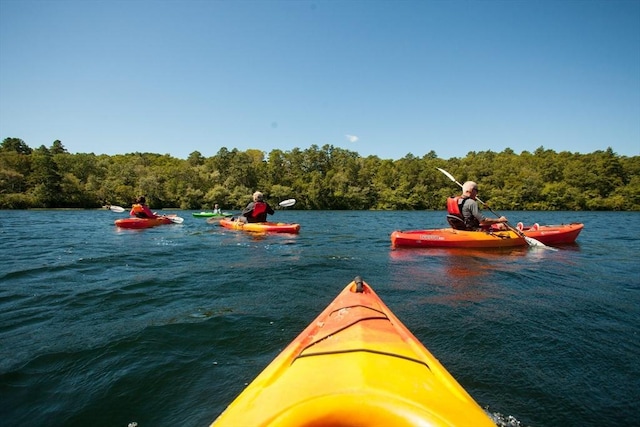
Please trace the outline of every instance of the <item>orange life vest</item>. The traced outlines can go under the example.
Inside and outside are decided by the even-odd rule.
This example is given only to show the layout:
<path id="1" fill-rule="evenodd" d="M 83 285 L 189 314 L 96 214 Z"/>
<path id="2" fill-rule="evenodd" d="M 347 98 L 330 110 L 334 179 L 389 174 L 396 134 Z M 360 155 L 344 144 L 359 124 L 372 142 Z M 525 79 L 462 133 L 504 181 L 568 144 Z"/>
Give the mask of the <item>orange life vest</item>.
<path id="1" fill-rule="evenodd" d="M 149 217 L 146 211 L 145 210 L 143 205 L 139 204 L 133 204 L 130 212 L 130 216 L 134 216 L 140 218 L 147 218 Z"/>
<path id="2" fill-rule="evenodd" d="M 461 209 L 462 206 L 466 200 L 466 199 L 459 196 L 455 197 L 449 197 L 447 200 L 447 210 L 448 214 L 455 215 L 460 217 L 460 219 L 463 219 Z M 460 203 L 461 198 L 462 199 L 462 203 Z"/>

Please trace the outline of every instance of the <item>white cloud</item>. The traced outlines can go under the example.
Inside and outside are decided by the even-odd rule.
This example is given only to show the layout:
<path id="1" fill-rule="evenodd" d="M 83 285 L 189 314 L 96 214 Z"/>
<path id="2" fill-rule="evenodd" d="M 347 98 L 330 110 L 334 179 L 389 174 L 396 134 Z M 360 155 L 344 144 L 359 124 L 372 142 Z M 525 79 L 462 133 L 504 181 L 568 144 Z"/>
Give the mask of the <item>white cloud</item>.
<path id="1" fill-rule="evenodd" d="M 346 134 L 345 136 L 348 141 L 352 143 L 358 142 L 359 138 L 358 136 Z"/>

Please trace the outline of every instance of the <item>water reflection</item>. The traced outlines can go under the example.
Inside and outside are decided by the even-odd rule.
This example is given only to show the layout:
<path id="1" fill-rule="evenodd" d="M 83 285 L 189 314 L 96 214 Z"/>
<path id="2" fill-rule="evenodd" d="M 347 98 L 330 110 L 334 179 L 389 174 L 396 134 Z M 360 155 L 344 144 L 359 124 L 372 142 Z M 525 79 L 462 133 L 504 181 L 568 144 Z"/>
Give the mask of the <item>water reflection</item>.
<path id="1" fill-rule="evenodd" d="M 495 295 L 495 275 L 497 271 L 507 271 L 516 270 L 520 259 L 532 256 L 532 251 L 526 248 L 478 249 L 439 248 L 397 248 L 390 251 L 391 265 L 397 275 L 404 277 L 406 282 L 412 283 L 421 288 L 428 286 L 433 292 L 426 296 L 421 303 L 433 303 L 449 305 L 456 305 L 463 303 L 480 302 Z"/>
<path id="2" fill-rule="evenodd" d="M 529 256 L 529 248 L 519 248 L 475 249 L 445 248 L 405 248 L 398 248 L 390 251 L 390 256 L 393 261 L 398 261 L 404 263 L 413 263 L 428 260 L 432 268 L 435 260 L 442 264 L 442 273 L 449 277 L 471 277 L 484 275 L 489 273 L 495 268 L 496 264 L 502 262 L 505 258 L 522 257 Z"/>

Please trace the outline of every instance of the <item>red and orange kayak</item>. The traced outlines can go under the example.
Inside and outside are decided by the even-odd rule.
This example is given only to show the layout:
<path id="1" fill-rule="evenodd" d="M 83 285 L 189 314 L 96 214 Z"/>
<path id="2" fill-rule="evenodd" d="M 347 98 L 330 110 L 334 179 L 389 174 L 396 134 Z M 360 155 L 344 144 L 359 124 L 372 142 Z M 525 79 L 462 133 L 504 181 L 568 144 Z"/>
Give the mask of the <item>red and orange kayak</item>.
<path id="1" fill-rule="evenodd" d="M 271 222 L 249 223 L 245 223 L 228 218 L 230 219 L 221 219 L 219 223 L 223 227 L 230 229 L 262 233 L 298 233 L 300 229 L 300 225 L 296 223 L 279 223 Z"/>
<path id="2" fill-rule="evenodd" d="M 168 216 L 162 216 L 155 218 L 142 218 L 132 217 L 115 220 L 115 225 L 121 228 L 134 229 L 138 229 L 149 228 L 165 224 L 172 224 L 174 221 Z"/>
<path id="3" fill-rule="evenodd" d="M 212 427 L 241 426 L 266 427 L 357 426 L 453 426 L 496 427 L 484 411 L 440 363 L 419 341 L 382 301 L 368 284 L 357 278 L 337 296 L 333 302 L 260 373 L 211 425 Z"/>
<path id="4" fill-rule="evenodd" d="M 467 248 L 498 248 L 524 246 L 528 245 L 525 239 L 519 234 L 512 230 L 496 231 L 470 231 L 456 230 L 452 228 L 400 231 L 395 231 L 390 235 L 393 247 L 434 247 Z M 525 236 L 536 240 L 546 245 L 557 245 L 574 243 L 584 226 L 582 223 L 573 223 L 569 224 L 539 226 L 535 228 L 524 228 L 522 232 Z"/>

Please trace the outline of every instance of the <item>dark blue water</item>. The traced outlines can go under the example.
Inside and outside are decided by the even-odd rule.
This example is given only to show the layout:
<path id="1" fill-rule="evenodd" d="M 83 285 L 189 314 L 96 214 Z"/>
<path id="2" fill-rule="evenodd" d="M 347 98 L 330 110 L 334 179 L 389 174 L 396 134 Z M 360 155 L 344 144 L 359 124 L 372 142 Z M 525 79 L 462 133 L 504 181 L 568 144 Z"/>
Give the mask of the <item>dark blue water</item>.
<path id="1" fill-rule="evenodd" d="M 302 224 L 301 234 L 259 236 L 223 229 L 183 211 L 184 223 L 140 231 L 118 230 L 112 222 L 123 215 L 105 211 L 3 211 L 0 237 L 0 419 L 5 426 L 122 426 L 136 421 L 140 427 L 209 425 L 233 398 L 355 277 L 359 274 L 489 413 L 511 416 L 526 426 L 635 426 L 640 416 L 637 402 L 640 385 L 640 230 L 628 228 L 639 223 L 640 213 L 507 212 L 513 222 L 552 224 L 582 221 L 586 225 L 576 244 L 553 251 L 525 248 L 502 251 L 391 250 L 389 237 L 392 230 L 444 227 L 444 212 L 304 212 L 279 210 L 274 219 Z"/>

